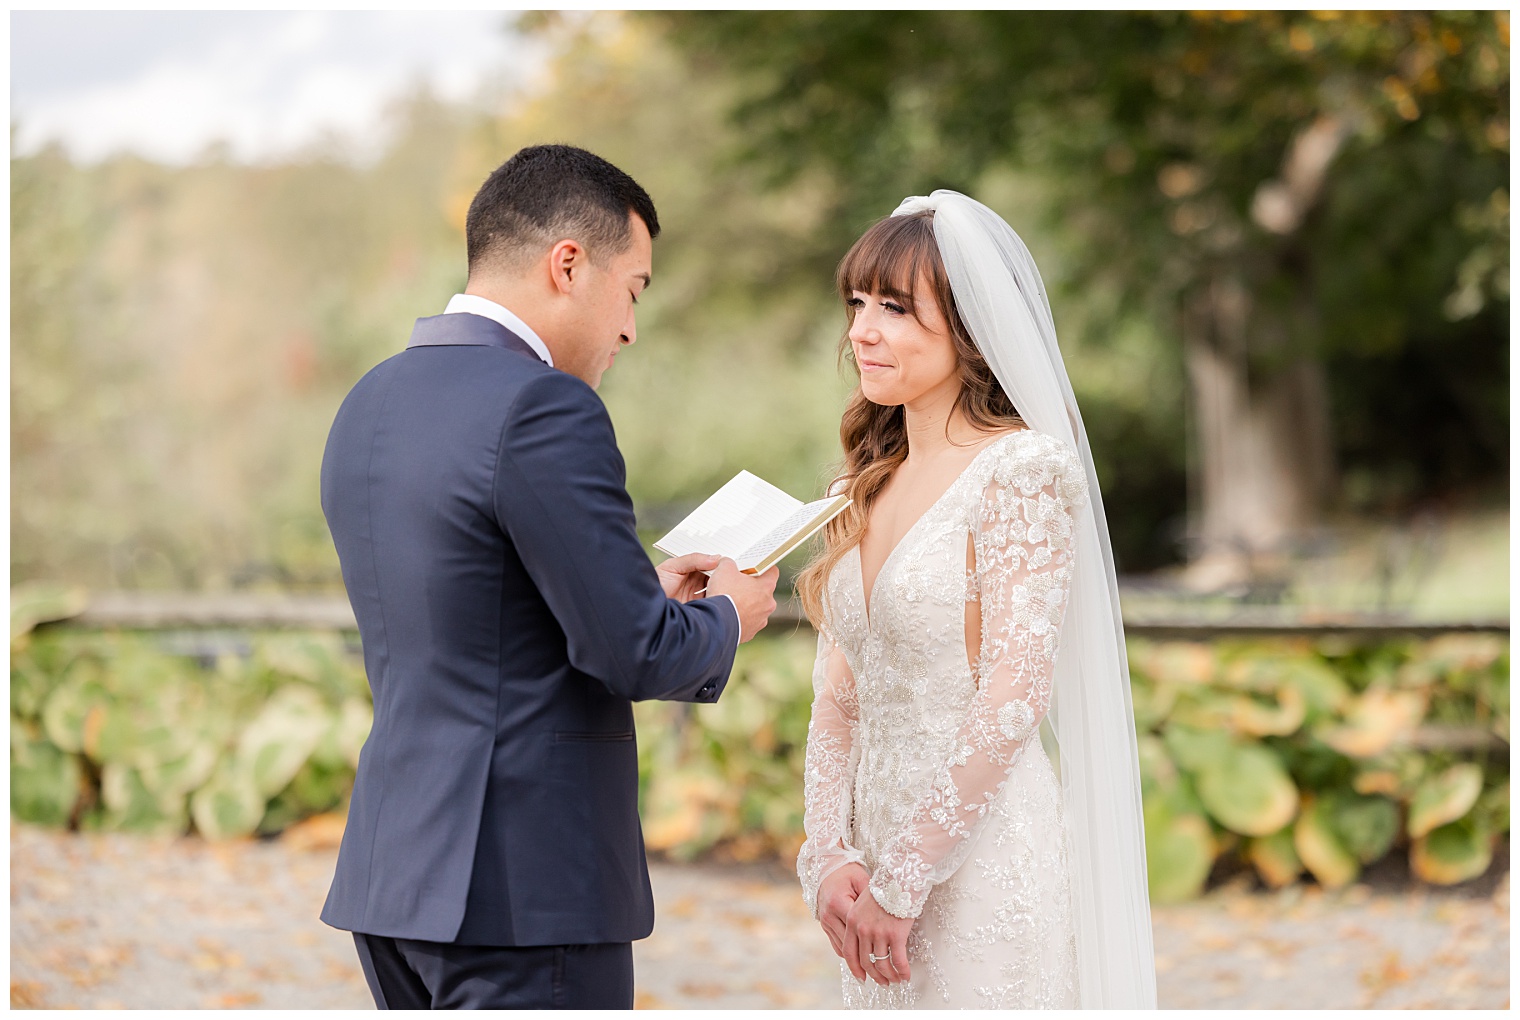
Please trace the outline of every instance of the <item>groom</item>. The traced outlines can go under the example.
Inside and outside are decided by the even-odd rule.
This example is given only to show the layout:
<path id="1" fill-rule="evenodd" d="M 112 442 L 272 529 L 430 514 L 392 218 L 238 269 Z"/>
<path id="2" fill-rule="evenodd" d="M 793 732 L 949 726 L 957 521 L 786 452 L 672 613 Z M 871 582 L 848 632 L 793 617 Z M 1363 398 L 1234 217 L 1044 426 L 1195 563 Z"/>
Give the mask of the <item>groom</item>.
<path id="1" fill-rule="evenodd" d="M 657 215 L 648 194 L 622 171 L 587 151 L 559 145 L 524 148 L 487 178 L 467 216 L 468 284 L 440 315 L 418 320 L 407 348 L 370 371 L 345 398 L 332 427 L 322 465 L 321 499 L 359 626 L 376 715 L 361 758 L 333 883 L 321 918 L 352 933 L 369 987 L 380 1008 L 631 1008 L 633 999 L 632 941 L 651 934 L 653 907 L 636 804 L 638 773 L 631 702 L 642 698 L 714 703 L 725 688 L 737 646 L 760 630 L 774 608 L 775 569 L 756 579 L 717 557 L 686 556 L 653 567 L 640 543 L 611 422 L 594 389 L 620 349 L 635 342 L 634 302 L 649 282 Z"/>

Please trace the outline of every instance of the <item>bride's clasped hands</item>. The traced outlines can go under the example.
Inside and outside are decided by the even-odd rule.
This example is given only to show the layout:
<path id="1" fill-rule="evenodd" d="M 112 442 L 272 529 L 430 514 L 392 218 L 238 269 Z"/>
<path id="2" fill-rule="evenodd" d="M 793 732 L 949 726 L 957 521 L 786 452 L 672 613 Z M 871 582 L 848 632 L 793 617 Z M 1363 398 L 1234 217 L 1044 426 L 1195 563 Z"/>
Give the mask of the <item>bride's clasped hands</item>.
<path id="1" fill-rule="evenodd" d="M 910 980 L 911 970 L 907 950 L 907 939 L 914 920 L 894 917 L 883 910 L 867 892 L 870 876 L 860 864 L 849 863 L 830 874 L 820 885 L 818 896 L 819 920 L 835 951 L 845 962 L 856 979 L 862 981 L 872 979 L 883 986 Z"/>

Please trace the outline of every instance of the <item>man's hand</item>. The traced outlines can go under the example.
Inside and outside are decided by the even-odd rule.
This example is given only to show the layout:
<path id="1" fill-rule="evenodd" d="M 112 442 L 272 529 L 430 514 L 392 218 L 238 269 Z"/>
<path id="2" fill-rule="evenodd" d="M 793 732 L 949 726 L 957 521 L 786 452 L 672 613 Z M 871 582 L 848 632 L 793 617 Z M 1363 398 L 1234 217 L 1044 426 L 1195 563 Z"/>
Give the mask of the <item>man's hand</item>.
<path id="1" fill-rule="evenodd" d="M 779 569 L 774 566 L 761 575 L 753 576 L 740 572 L 734 560 L 725 557 L 720 560 L 709 576 L 706 596 L 729 595 L 738 609 L 741 626 L 741 643 L 750 640 L 765 626 L 776 605 L 773 593 L 779 577 Z"/>
<path id="2" fill-rule="evenodd" d="M 712 571 L 718 564 L 721 558 L 716 555 L 695 553 L 667 559 L 655 567 L 665 596 L 683 603 L 689 602 L 700 591 L 708 585 L 707 573 Z"/>
<path id="3" fill-rule="evenodd" d="M 820 885 L 817 894 L 820 923 L 830 940 L 836 955 L 843 956 L 843 942 L 846 932 L 846 919 L 855 902 L 865 891 L 869 882 L 869 874 L 862 865 L 852 862 L 839 868 L 827 876 Z"/>
<path id="4" fill-rule="evenodd" d="M 906 946 L 907 936 L 914 923 L 912 918 L 902 919 L 887 913 L 868 890 L 858 897 L 847 915 L 842 957 L 858 980 L 873 979 L 883 986 L 909 980 L 910 974 Z M 878 958 L 873 962 L 870 958 L 871 954 Z"/>

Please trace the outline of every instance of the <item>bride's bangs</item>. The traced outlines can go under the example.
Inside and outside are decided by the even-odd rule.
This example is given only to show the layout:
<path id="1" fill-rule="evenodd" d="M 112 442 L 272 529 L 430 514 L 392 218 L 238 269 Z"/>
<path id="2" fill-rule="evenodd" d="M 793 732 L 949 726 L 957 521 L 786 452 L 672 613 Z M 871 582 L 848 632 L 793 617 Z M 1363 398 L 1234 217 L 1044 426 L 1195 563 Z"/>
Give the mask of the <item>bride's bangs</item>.
<path id="1" fill-rule="evenodd" d="M 931 213 L 884 218 L 862 235 L 841 260 L 836 275 L 836 285 L 841 298 L 848 300 L 854 292 L 880 295 L 900 302 L 910 314 L 916 315 L 914 297 L 917 281 L 927 278 L 933 285 L 937 266 L 937 250 Z"/>

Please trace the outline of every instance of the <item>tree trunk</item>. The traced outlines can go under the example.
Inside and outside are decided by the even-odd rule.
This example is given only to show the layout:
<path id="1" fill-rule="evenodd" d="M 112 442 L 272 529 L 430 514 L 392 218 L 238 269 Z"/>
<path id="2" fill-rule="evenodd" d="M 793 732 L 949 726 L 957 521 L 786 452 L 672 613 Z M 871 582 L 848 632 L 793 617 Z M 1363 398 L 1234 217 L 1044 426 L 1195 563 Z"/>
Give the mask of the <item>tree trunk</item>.
<path id="1" fill-rule="evenodd" d="M 1189 302 L 1184 317 L 1186 356 L 1193 396 L 1196 504 L 1191 529 L 1195 542 L 1187 578 L 1197 588 L 1211 591 L 1269 577 L 1318 519 L 1333 482 L 1333 460 L 1326 386 L 1322 364 L 1304 355 L 1275 358 L 1269 370 L 1247 354 L 1251 348 L 1289 349 L 1286 323 L 1273 322 L 1254 308 L 1251 297 L 1236 280 L 1219 281 Z"/>

